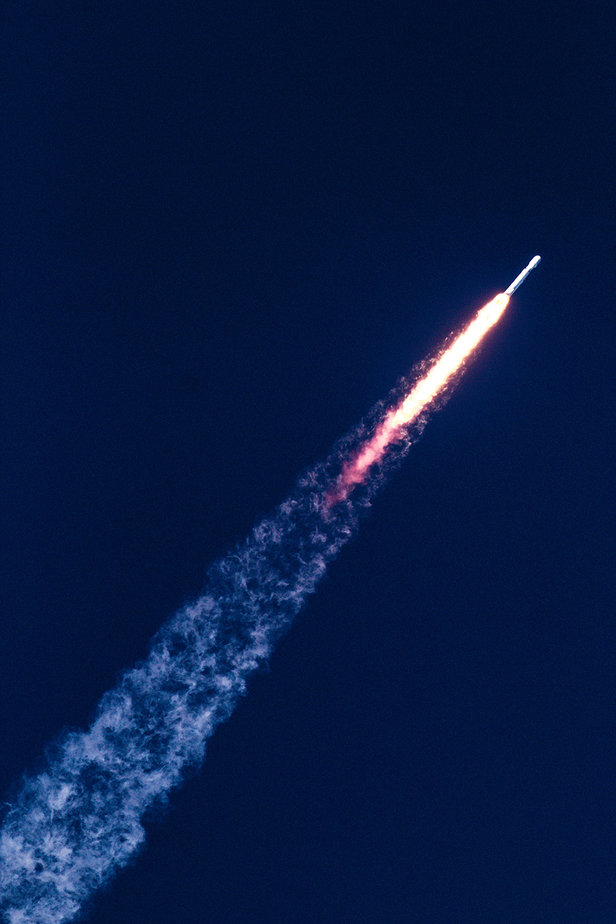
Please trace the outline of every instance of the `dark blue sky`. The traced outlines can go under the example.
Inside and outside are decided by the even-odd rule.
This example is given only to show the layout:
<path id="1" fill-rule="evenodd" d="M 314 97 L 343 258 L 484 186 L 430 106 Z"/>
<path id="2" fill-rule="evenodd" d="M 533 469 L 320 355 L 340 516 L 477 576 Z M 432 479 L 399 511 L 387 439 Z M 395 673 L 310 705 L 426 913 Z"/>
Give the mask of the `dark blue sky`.
<path id="1" fill-rule="evenodd" d="M 277 922 L 603 922 L 613 919 L 616 899 L 616 631 L 613 572 L 615 99 L 613 4 L 532 3 L 150 2 L 38 3 L 12 0 L 4 31 L 3 262 L 3 607 L 0 682 L 1 790 L 5 791 L 63 727 L 85 727 L 97 701 L 123 668 L 145 654 L 152 633 L 176 607 L 202 590 L 205 568 L 287 493 L 299 471 L 318 458 L 448 332 L 509 282 L 536 251 L 545 257 L 454 394 L 394 479 L 231 720 L 215 734 L 203 771 L 173 797 L 171 812 L 150 827 L 146 851 L 93 905 L 91 924 L 273 924 Z"/>

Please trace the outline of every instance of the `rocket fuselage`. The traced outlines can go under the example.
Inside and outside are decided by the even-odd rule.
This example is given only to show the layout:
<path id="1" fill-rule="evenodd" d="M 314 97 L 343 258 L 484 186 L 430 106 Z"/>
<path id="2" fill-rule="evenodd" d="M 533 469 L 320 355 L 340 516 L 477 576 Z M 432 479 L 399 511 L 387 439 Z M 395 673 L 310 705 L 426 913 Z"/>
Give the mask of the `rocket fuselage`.
<path id="1" fill-rule="evenodd" d="M 505 291 L 506 295 L 511 296 L 520 286 L 525 280 L 532 270 L 538 265 L 541 260 L 540 256 L 536 254 L 520 274 L 515 279 Z"/>

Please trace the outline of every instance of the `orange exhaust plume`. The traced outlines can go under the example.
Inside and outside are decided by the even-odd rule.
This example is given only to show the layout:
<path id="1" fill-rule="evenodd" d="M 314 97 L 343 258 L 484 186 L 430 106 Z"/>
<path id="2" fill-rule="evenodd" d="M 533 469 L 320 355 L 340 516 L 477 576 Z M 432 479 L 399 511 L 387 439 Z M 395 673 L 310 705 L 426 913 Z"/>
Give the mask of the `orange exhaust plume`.
<path id="1" fill-rule="evenodd" d="M 487 332 L 497 323 L 509 303 L 509 294 L 501 293 L 484 306 L 455 340 L 446 348 L 424 376 L 415 384 L 410 392 L 396 407 L 391 409 L 379 425 L 374 434 L 343 467 L 336 486 L 326 499 L 329 506 L 344 500 L 355 486 L 363 482 L 370 468 L 381 459 L 389 446 L 403 435 L 406 428 L 415 421 L 436 399 L 478 346 Z"/>

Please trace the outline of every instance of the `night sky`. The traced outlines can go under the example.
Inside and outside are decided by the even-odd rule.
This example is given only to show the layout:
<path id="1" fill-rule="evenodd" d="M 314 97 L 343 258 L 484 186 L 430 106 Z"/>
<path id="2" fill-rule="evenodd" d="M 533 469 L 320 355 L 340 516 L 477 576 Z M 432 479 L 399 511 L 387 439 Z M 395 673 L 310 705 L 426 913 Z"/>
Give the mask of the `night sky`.
<path id="1" fill-rule="evenodd" d="M 148 648 L 150 637 L 171 613 L 203 590 L 206 568 L 287 495 L 298 473 L 314 462 L 412 367 L 540 253 L 544 261 L 519 292 L 442 412 L 434 416 L 422 437 L 235 712 L 212 739 L 205 764 L 149 823 L 146 849 L 92 904 L 90 924 L 259 924 L 325 922 L 606 922 L 616 919 L 616 636 L 613 532 L 616 88 L 614 3 L 270 2 L 8 2 L 3 38 L 4 100 L 2 263 L 3 550 L 0 664 L 0 791 L 5 795 L 62 729 L 87 727 L 98 699 Z"/>

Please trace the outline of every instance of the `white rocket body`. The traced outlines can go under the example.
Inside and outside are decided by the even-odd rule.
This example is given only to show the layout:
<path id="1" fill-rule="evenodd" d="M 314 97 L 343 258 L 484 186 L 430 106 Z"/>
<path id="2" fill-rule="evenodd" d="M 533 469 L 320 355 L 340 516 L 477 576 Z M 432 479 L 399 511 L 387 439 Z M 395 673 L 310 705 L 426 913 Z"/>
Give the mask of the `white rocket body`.
<path id="1" fill-rule="evenodd" d="M 506 295 L 511 296 L 525 280 L 532 270 L 538 265 L 541 260 L 541 256 L 537 255 L 532 258 L 532 259 L 519 275 L 514 280 L 505 291 Z"/>

